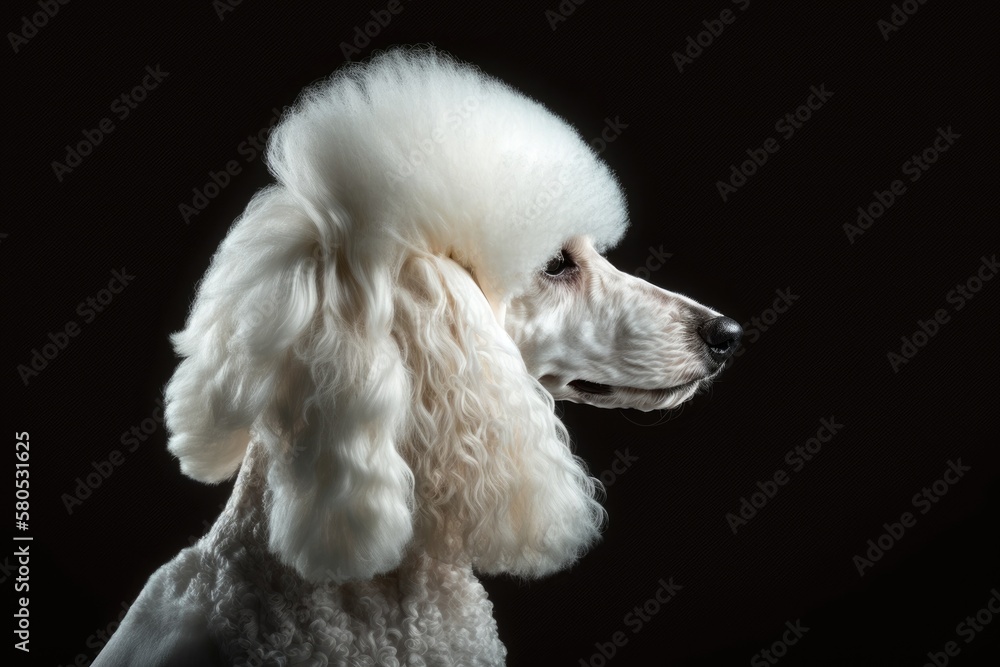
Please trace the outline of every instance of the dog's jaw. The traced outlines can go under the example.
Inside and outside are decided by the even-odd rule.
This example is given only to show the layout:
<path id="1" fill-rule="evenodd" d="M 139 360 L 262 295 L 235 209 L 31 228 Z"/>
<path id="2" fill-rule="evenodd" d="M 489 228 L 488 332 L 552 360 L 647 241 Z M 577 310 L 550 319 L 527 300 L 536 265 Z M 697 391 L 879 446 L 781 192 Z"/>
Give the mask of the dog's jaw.
<path id="1" fill-rule="evenodd" d="M 687 401 L 703 389 L 708 387 L 713 379 L 721 372 L 721 368 L 711 374 L 670 387 L 655 389 L 642 389 L 633 387 L 604 385 L 583 380 L 562 381 L 551 375 L 546 375 L 539 378 L 540 382 L 556 400 L 562 400 L 604 408 L 631 408 L 646 412 L 655 410 L 672 409 Z"/>

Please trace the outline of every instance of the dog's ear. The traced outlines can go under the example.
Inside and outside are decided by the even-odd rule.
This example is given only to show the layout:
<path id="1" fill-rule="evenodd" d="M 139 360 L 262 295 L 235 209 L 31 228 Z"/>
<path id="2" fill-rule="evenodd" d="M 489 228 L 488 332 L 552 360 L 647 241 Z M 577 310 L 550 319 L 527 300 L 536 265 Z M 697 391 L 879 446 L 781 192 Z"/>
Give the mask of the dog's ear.
<path id="1" fill-rule="evenodd" d="M 199 287 L 185 329 L 171 336 L 176 352 L 183 358 L 166 388 L 166 423 L 169 433 L 168 449 L 179 458 L 182 471 L 196 480 L 212 483 L 223 481 L 239 469 L 249 438 L 249 428 L 266 411 L 274 395 L 282 357 L 311 321 L 317 297 L 313 274 L 315 262 L 308 253 L 305 221 L 277 187 L 259 192 L 218 249 Z M 280 231 L 282 224 L 299 227 Z"/>
<path id="2" fill-rule="evenodd" d="M 413 384 L 414 395 L 406 453 L 416 480 L 417 534 L 427 552 L 443 560 L 468 560 L 482 572 L 506 572 L 520 576 L 540 576 L 570 565 L 597 538 L 606 513 L 594 497 L 600 486 L 571 451 L 567 431 L 554 412 L 554 400 L 527 371 L 518 349 L 497 320 L 501 308 L 493 307 L 468 272 L 452 260 L 431 256 L 409 257 L 402 270 L 396 302 L 396 331 Z"/>
<path id="3" fill-rule="evenodd" d="M 201 286 L 186 328 L 174 336 L 175 347 L 184 358 L 167 388 L 167 421 L 171 434 L 169 446 L 186 474 L 206 482 L 221 481 L 238 470 L 251 431 L 269 448 L 269 544 L 282 559 L 310 580 L 368 578 L 397 566 L 412 535 L 413 479 L 408 466 L 396 449 L 410 401 L 409 382 L 392 335 L 392 266 L 371 257 L 349 255 L 340 239 L 328 237 L 345 227 L 340 220 L 320 225 L 313 221 L 337 212 L 307 214 L 283 188 L 275 187 L 258 194 L 222 244 Z"/>

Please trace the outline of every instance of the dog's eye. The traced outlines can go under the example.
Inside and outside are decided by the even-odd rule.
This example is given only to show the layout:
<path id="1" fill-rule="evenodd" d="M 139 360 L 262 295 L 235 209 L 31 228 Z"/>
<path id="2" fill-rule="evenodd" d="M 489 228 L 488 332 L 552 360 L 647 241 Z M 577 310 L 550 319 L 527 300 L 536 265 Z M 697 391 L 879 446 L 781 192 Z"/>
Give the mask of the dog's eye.
<path id="1" fill-rule="evenodd" d="M 574 267 L 575 265 L 569 256 L 565 252 L 561 251 L 559 254 L 552 258 L 546 266 L 544 270 L 545 273 L 551 276 L 556 276 L 561 274 L 568 269 Z"/>

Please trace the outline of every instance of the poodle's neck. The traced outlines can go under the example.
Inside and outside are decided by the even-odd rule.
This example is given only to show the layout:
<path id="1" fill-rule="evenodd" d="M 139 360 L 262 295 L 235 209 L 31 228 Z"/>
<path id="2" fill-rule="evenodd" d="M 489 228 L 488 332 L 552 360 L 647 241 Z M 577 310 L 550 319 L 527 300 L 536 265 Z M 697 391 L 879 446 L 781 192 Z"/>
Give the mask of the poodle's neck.
<path id="1" fill-rule="evenodd" d="M 191 557 L 201 572 L 199 585 L 211 632 L 229 658 L 240 664 L 251 655 L 270 665 L 268 656 L 323 654 L 329 660 L 349 654 L 377 657 L 379 665 L 386 654 L 397 656 L 403 663 L 420 658 L 426 664 L 502 665 L 506 652 L 499 639 L 490 601 L 471 568 L 446 564 L 418 551 L 411 552 L 395 571 L 364 581 L 314 583 L 306 580 L 268 549 L 267 490 L 268 454 L 264 445 L 252 441 L 229 502 L 212 529 L 195 548 L 178 558 Z"/>
<path id="2" fill-rule="evenodd" d="M 264 444 L 252 438 L 232 493 L 223 511 L 205 539 L 235 558 L 253 558 L 268 562 L 251 564 L 254 571 L 263 569 L 280 571 L 285 581 L 292 579 L 303 585 L 308 584 L 294 569 L 281 562 L 268 546 L 268 521 L 267 508 L 270 502 L 267 475 L 271 455 Z M 379 576 L 370 582 L 354 582 L 340 585 L 346 590 L 363 589 L 372 584 L 418 578 L 431 587 L 435 578 L 443 576 L 452 579 L 457 576 L 479 585 L 470 567 L 446 563 L 433 558 L 417 547 L 406 554 L 402 563 L 396 570 Z"/>

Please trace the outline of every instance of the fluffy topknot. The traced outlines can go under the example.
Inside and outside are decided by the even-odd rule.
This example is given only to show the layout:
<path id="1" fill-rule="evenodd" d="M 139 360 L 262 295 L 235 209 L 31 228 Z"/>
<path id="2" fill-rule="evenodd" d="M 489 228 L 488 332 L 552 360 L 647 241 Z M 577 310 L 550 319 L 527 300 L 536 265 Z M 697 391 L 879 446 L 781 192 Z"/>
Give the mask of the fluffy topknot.
<path id="1" fill-rule="evenodd" d="M 495 79 L 432 49 L 392 49 L 366 63 L 353 65 L 307 90 L 274 130 L 268 149 L 269 166 L 278 181 L 314 213 L 343 226 L 359 252 L 392 253 L 387 238 L 440 255 L 449 255 L 470 269 L 483 289 L 502 300 L 525 289 L 529 276 L 556 254 L 571 235 L 589 235 L 601 252 L 617 243 L 627 224 L 626 206 L 619 185 L 610 170 L 572 127 L 540 104 Z M 329 202 L 336 202 L 343 210 L 328 211 Z"/>

